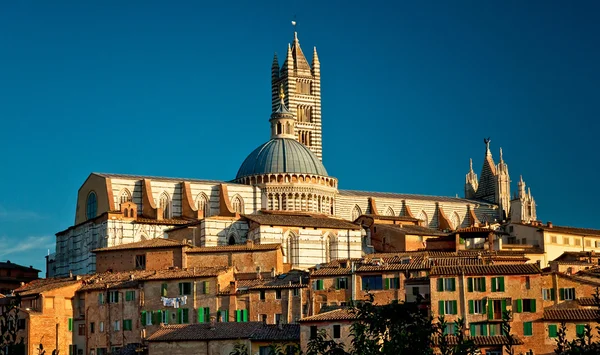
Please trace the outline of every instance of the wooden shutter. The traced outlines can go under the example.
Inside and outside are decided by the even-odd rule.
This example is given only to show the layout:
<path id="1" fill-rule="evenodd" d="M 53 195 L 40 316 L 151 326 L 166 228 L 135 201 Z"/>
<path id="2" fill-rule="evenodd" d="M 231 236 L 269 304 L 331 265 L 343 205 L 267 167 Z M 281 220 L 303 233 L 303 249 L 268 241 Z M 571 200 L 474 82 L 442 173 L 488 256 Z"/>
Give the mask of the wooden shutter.
<path id="1" fill-rule="evenodd" d="M 68 331 L 72 331 L 73 329 L 73 320 L 72 318 L 68 318 Z"/>
<path id="2" fill-rule="evenodd" d="M 453 312 L 452 314 L 456 315 L 458 313 L 457 302 L 458 301 L 454 300 L 452 302 L 453 307 L 451 308 L 453 308 Z"/>
<path id="3" fill-rule="evenodd" d="M 472 292 L 474 291 L 473 280 L 474 282 L 473 278 L 468 278 L 467 280 L 468 288 L 468 292 Z"/>
<path id="4" fill-rule="evenodd" d="M 494 319 L 493 305 L 493 301 L 489 301 L 491 302 L 488 302 L 488 319 L 490 320 Z"/>
<path id="5" fill-rule="evenodd" d="M 141 314 L 141 320 L 142 326 L 146 326 L 146 311 L 142 311 Z"/>
<path id="6" fill-rule="evenodd" d="M 473 300 L 469 300 L 468 303 L 468 310 L 469 314 L 474 314 L 474 302 Z"/>
<path id="7" fill-rule="evenodd" d="M 565 298 L 565 290 L 564 288 L 560 288 L 559 291 L 559 300 L 564 300 Z"/>
<path id="8" fill-rule="evenodd" d="M 440 301 L 442 300 L 438 301 L 438 312 L 440 316 L 443 316 L 445 314 L 444 309 L 444 301 Z"/>
<path id="9" fill-rule="evenodd" d="M 476 324 L 471 323 L 470 326 L 470 336 L 475 336 L 476 334 Z"/>
<path id="10" fill-rule="evenodd" d="M 482 324 L 481 325 L 481 332 L 482 336 L 486 336 L 488 335 L 487 332 L 487 325 L 488 324 L 484 323 Z"/>
<path id="11" fill-rule="evenodd" d="M 202 307 L 201 306 L 198 310 L 198 323 L 203 323 L 205 322 L 204 313 L 204 308 Z"/>
<path id="12" fill-rule="evenodd" d="M 384 289 L 386 290 L 390 288 L 390 279 L 388 278 L 385 279 L 385 284 Z"/>
<path id="13" fill-rule="evenodd" d="M 486 279 L 487 278 L 483 277 L 481 279 L 481 289 L 478 291 L 485 292 L 486 290 Z"/>
<path id="14" fill-rule="evenodd" d="M 249 310 L 245 309 L 243 311 L 242 309 L 242 314 L 243 322 L 248 322 L 248 311 Z"/>
<path id="15" fill-rule="evenodd" d="M 178 324 L 182 324 L 182 318 L 183 320 L 182 313 L 182 309 L 177 309 L 177 316 Z"/>
<path id="16" fill-rule="evenodd" d="M 496 292 L 497 290 L 497 278 L 493 277 L 491 279 L 491 290 L 492 292 Z"/>
<path id="17" fill-rule="evenodd" d="M 581 324 L 577 324 L 576 327 L 576 336 L 578 336 L 578 337 L 584 334 L 585 332 L 585 325 Z"/>
<path id="18" fill-rule="evenodd" d="M 499 287 L 498 287 L 500 292 L 504 292 L 505 291 L 504 282 L 504 277 L 499 277 L 498 279 L 499 283 Z"/>
<path id="19" fill-rule="evenodd" d="M 456 289 L 456 278 L 451 278 L 451 291 L 455 291 Z"/>
<path id="20" fill-rule="evenodd" d="M 552 324 L 548 326 L 548 336 L 551 338 L 556 338 L 557 336 L 557 326 L 558 325 Z"/>
<path id="21" fill-rule="evenodd" d="M 437 281 L 437 291 L 440 292 L 444 291 L 443 278 L 438 278 Z"/>
<path id="22" fill-rule="evenodd" d="M 554 288 L 553 287 L 550 291 L 550 297 L 552 301 L 554 301 L 556 297 L 555 293 L 556 293 Z"/>
<path id="23" fill-rule="evenodd" d="M 534 313 L 536 312 L 536 299 L 532 299 L 530 300 L 531 304 L 531 312 Z"/>
<path id="24" fill-rule="evenodd" d="M 514 302 L 516 303 L 515 312 L 516 313 L 521 313 L 522 311 L 522 305 L 523 301 L 522 299 L 518 299 Z"/>
<path id="25" fill-rule="evenodd" d="M 507 303 L 506 298 L 505 300 L 504 298 L 501 302 L 502 316 L 504 316 L 504 313 L 508 310 L 506 309 Z"/>

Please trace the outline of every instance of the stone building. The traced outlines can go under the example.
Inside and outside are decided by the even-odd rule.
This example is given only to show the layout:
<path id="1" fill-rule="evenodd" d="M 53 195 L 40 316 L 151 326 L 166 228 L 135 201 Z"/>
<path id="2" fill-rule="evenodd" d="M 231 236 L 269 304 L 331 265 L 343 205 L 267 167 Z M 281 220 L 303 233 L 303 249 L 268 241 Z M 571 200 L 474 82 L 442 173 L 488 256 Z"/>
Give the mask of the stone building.
<path id="1" fill-rule="evenodd" d="M 366 233 L 358 235 L 356 228 L 333 232 L 327 227 L 313 227 L 312 232 L 303 231 L 304 236 L 259 228 L 261 235 L 249 232 L 256 217 L 275 212 L 298 212 L 308 215 L 353 222 L 361 215 L 381 215 L 416 220 L 421 227 L 443 230 L 449 230 L 504 220 L 509 211 L 510 184 L 506 165 L 502 159 L 496 167 L 486 142 L 486 158 L 480 181 L 471 170 L 470 187 L 465 198 L 344 190 L 339 188 L 337 179 L 329 175 L 323 163 L 320 74 L 320 61 L 314 49 L 311 65 L 303 54 L 296 32 L 282 66 L 275 57 L 272 67 L 272 112 L 269 123 L 272 138 L 252 151 L 241 165 L 236 176 L 229 181 L 200 180 L 114 174 L 92 173 L 79 189 L 74 225 L 56 234 L 56 253 L 48 258 L 48 276 L 65 276 L 69 274 L 87 274 L 95 272 L 95 256 L 90 250 L 162 237 L 165 231 L 189 224 L 196 224 L 196 235 L 191 236 L 194 245 L 199 247 L 243 243 L 248 239 L 258 243 L 279 241 L 284 249 L 284 256 L 293 256 L 292 246 L 297 247 L 298 260 L 291 265 L 306 268 L 324 260 L 318 254 L 334 258 L 347 257 L 348 250 L 339 250 L 343 243 L 337 243 L 338 249 L 327 250 L 327 245 L 332 246 L 347 234 L 351 235 L 350 258 L 369 251 Z"/>
<path id="2" fill-rule="evenodd" d="M 0 262 L 0 294 L 10 294 L 13 290 L 18 288 L 23 283 L 27 283 L 38 278 L 39 270 L 35 269 L 31 266 L 28 267 L 19 265 L 8 260 L 5 262 Z"/>

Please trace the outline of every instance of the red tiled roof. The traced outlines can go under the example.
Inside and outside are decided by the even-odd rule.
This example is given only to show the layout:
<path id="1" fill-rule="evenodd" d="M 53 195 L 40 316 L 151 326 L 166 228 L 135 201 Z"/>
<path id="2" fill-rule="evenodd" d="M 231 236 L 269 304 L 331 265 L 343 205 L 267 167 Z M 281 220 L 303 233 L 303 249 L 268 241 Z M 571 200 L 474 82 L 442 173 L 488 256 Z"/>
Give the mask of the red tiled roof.
<path id="1" fill-rule="evenodd" d="M 542 229 L 547 232 L 561 233 L 568 234 L 572 234 L 586 236 L 600 236 L 600 229 L 593 229 L 583 228 L 564 226 L 559 226 L 553 225 L 552 227 L 544 226 L 543 225 L 538 227 L 538 228 Z"/>
<path id="2" fill-rule="evenodd" d="M 595 299 L 592 297 L 580 297 L 582 298 L 578 298 L 577 301 L 581 306 L 598 306 Z"/>
<path id="3" fill-rule="evenodd" d="M 544 309 L 544 320 L 553 321 L 592 321 L 598 318 L 597 310 L 593 309 L 583 308 L 577 309 Z"/>
<path id="4" fill-rule="evenodd" d="M 291 272 L 279 275 L 275 278 L 244 280 L 238 280 L 237 285 L 238 290 L 242 288 L 253 289 L 274 289 L 278 288 L 281 289 L 290 288 L 307 287 L 309 281 L 307 273 L 299 271 L 291 271 Z"/>
<path id="5" fill-rule="evenodd" d="M 416 225 L 411 225 L 405 224 L 407 225 L 391 224 L 375 224 L 376 227 L 380 229 L 390 229 L 397 230 L 406 234 L 412 235 L 429 236 L 442 236 L 444 237 L 450 234 L 438 230 L 422 226 Z"/>
<path id="6" fill-rule="evenodd" d="M 246 244 L 232 245 L 228 245 L 209 247 L 196 247 L 186 250 L 186 253 L 203 253 L 226 252 L 237 252 L 260 251 L 268 251 L 277 250 L 281 248 L 281 244 L 275 243 L 270 244 L 254 244 L 250 245 Z"/>
<path id="7" fill-rule="evenodd" d="M 540 274 L 541 272 L 540 268 L 535 264 L 497 264 L 495 265 L 478 265 L 456 266 L 435 266 L 431 268 L 430 273 L 431 276 L 444 275 L 459 275 L 463 274 L 468 275 L 508 275 L 531 274 Z"/>
<path id="8" fill-rule="evenodd" d="M 262 322 L 217 322 L 213 324 L 208 323 L 165 325 L 159 329 L 148 338 L 149 342 L 176 341 L 196 341 L 234 339 L 251 339 L 265 341 L 299 341 L 300 335 L 300 328 L 298 324 L 280 324 L 281 329 L 276 325 L 269 325 Z"/>
<path id="9" fill-rule="evenodd" d="M 351 273 L 351 269 L 349 268 L 333 267 L 322 267 L 322 268 L 311 270 L 311 277 L 316 276 L 337 276 L 350 275 Z"/>
<path id="10" fill-rule="evenodd" d="M 477 346 L 497 346 L 506 345 L 510 343 L 508 337 L 502 335 L 486 336 L 480 336 L 465 336 L 465 341 L 472 341 Z M 457 345 L 457 337 L 453 335 L 448 335 L 447 337 L 449 345 Z M 514 335 L 512 345 L 522 345 L 525 343 L 519 338 Z M 432 339 L 436 345 L 439 341 L 439 337 Z"/>
<path id="11" fill-rule="evenodd" d="M 282 214 L 247 214 L 249 215 L 242 215 L 250 221 L 263 225 L 284 226 L 294 226 L 314 228 L 348 229 L 356 230 L 361 229 L 361 226 L 344 220 L 325 216 L 294 215 Z"/>
<path id="12" fill-rule="evenodd" d="M 162 238 L 156 238 L 132 243 L 128 243 L 114 246 L 96 249 L 91 252 L 115 251 L 120 250 L 145 249 L 154 248 L 173 248 L 182 247 L 185 245 L 179 241 Z"/>
<path id="13" fill-rule="evenodd" d="M 347 308 L 341 308 L 334 310 L 330 311 L 307 317 L 300 319 L 299 322 L 312 322 L 329 321 L 350 320 L 354 320 L 358 318 L 357 314 L 353 313 Z"/>
<path id="14" fill-rule="evenodd" d="M 480 227 L 468 227 L 464 228 L 458 229 L 453 233 L 495 233 L 496 231 L 492 229 L 488 228 Z"/>
<path id="15" fill-rule="evenodd" d="M 205 268 L 195 267 L 197 268 L 175 269 L 170 269 L 156 270 L 155 273 L 146 277 L 145 280 L 159 280 L 176 279 L 187 278 L 210 277 L 215 277 L 224 273 L 230 269 L 227 267 L 203 267 Z"/>
<path id="16" fill-rule="evenodd" d="M 71 286 L 75 284 L 81 283 L 84 278 L 86 277 L 82 277 L 82 280 L 79 280 L 71 278 L 57 278 L 39 279 L 29 282 L 13 291 L 21 296 L 33 295 L 57 289 L 64 287 Z"/>

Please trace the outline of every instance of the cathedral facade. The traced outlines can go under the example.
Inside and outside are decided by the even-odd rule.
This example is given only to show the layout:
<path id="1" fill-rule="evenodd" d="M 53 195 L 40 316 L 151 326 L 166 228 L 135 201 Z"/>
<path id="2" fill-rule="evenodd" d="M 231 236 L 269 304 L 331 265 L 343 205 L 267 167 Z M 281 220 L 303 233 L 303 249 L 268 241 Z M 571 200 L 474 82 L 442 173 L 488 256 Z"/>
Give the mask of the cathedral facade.
<path id="1" fill-rule="evenodd" d="M 415 221 L 433 231 L 450 231 L 466 227 L 501 223 L 515 215 L 519 222 L 535 220 L 535 202 L 521 180 L 518 194 L 511 198 L 508 168 L 500 153 L 500 163 L 495 164 L 490 149 L 490 141 L 486 139 L 485 158 L 480 178 L 474 172 L 472 166 L 466 178 L 465 198 L 347 190 L 339 188 L 338 179 L 329 175 L 323 163 L 321 116 L 320 63 L 315 47 L 310 65 L 303 53 L 296 32 L 292 41 L 288 46 L 286 57 L 281 66 L 276 55 L 272 64 L 272 112 L 266 129 L 270 129 L 271 139 L 254 149 L 242 163 L 235 178 L 225 181 L 92 173 L 79 189 L 74 225 L 56 234 L 56 253 L 49 258 L 48 276 L 64 276 L 70 274 L 86 274 L 95 272 L 94 249 L 129 243 L 187 231 L 184 241 L 197 246 L 212 246 L 247 243 L 281 243 L 285 261 L 293 268 L 305 268 L 337 258 L 360 258 L 366 253 L 373 252 L 368 231 L 355 222 L 361 215 L 380 215 Z"/>

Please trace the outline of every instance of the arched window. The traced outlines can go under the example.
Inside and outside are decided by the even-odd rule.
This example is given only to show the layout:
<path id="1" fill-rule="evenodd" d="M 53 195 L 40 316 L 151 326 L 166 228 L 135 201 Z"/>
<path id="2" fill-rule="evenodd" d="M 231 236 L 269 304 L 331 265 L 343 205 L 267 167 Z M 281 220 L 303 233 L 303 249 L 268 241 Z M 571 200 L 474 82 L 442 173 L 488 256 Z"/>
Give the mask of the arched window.
<path id="1" fill-rule="evenodd" d="M 97 198 L 96 194 L 93 190 L 92 192 L 90 192 L 87 198 L 86 205 L 86 215 L 87 219 L 91 219 L 96 217 L 97 215 Z"/>
<path id="2" fill-rule="evenodd" d="M 128 217 L 128 213 L 129 215 L 128 209 L 125 209 L 124 212 L 124 217 Z"/>
<path id="3" fill-rule="evenodd" d="M 119 199 L 119 208 L 120 210 L 120 205 L 127 202 L 131 202 L 132 200 L 132 196 L 129 190 L 127 189 L 123 189 L 120 194 Z"/>
<path id="4" fill-rule="evenodd" d="M 277 135 L 282 134 L 282 127 L 281 123 L 277 123 L 276 128 L 276 133 Z"/>
<path id="5" fill-rule="evenodd" d="M 234 245 L 236 244 L 236 240 L 234 235 L 230 235 L 228 241 L 228 245 Z"/>
<path id="6" fill-rule="evenodd" d="M 171 213 L 170 205 L 170 201 L 169 196 L 165 193 L 167 192 L 163 192 L 160 197 L 159 202 L 159 207 L 162 209 L 163 213 L 163 219 L 167 219 L 171 217 L 170 211 Z"/>
<path id="7" fill-rule="evenodd" d="M 231 205 L 234 212 L 240 213 L 240 214 L 244 212 L 243 202 L 240 196 L 238 195 L 237 195 L 233 197 Z"/>
<path id="8" fill-rule="evenodd" d="M 395 216 L 394 210 L 393 210 L 391 206 L 389 207 L 388 207 L 385 214 L 388 216 Z"/>
<path id="9" fill-rule="evenodd" d="M 452 216 L 452 220 L 451 220 L 453 228 L 455 229 L 459 229 L 461 225 L 461 223 L 459 215 L 455 212 L 454 212 Z"/>
<path id="10" fill-rule="evenodd" d="M 422 221 L 422 225 L 426 227 L 430 226 L 429 225 L 429 220 L 427 214 L 422 210 L 419 214 L 417 218 Z"/>
<path id="11" fill-rule="evenodd" d="M 362 215 L 362 212 L 359 206 L 357 205 L 355 205 L 352 211 L 352 221 L 355 221 L 358 217 Z"/>
<path id="12" fill-rule="evenodd" d="M 201 212 L 200 215 L 202 217 L 206 217 L 210 216 L 210 212 L 209 201 L 207 195 L 203 193 L 201 193 L 197 195 L 196 200 L 196 205 L 197 209 Z"/>

